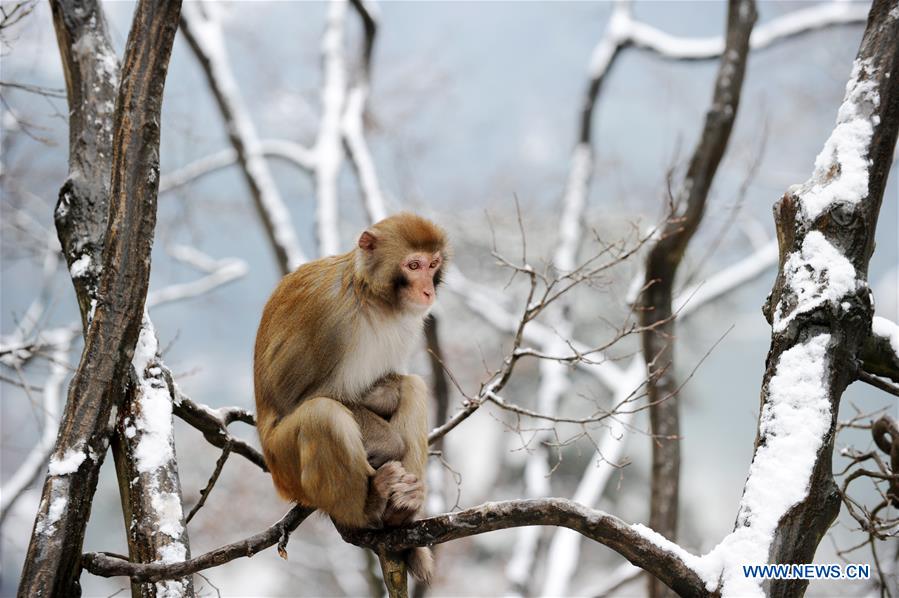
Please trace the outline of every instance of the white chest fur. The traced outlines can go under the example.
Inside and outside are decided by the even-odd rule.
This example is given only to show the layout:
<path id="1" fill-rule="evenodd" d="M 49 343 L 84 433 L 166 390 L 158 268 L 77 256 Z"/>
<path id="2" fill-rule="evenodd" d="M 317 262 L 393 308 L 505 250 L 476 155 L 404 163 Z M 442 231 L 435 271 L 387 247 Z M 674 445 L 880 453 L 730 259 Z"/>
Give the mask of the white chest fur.
<path id="1" fill-rule="evenodd" d="M 350 346 L 339 367 L 340 371 L 336 379 L 341 381 L 343 387 L 341 391 L 346 400 L 355 400 L 375 382 L 384 375 L 391 372 L 404 373 L 409 358 L 413 350 L 420 346 L 420 339 L 423 327 L 423 318 L 417 314 L 410 314 L 382 320 L 375 325 L 364 319 L 360 322 Z"/>

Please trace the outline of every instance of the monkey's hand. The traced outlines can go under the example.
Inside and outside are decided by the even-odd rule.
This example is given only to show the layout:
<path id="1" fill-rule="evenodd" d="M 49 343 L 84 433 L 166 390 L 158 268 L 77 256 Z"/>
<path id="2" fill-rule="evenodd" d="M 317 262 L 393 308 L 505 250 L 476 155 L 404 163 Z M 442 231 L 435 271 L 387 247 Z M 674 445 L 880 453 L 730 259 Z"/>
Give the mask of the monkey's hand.
<path id="1" fill-rule="evenodd" d="M 410 473 L 397 461 L 391 461 L 381 466 L 376 472 L 372 480 L 372 487 L 373 493 L 383 500 L 384 508 L 380 519 L 385 525 L 392 526 L 402 525 L 413 519 L 422 506 L 424 499 L 424 485 L 415 475 Z"/>

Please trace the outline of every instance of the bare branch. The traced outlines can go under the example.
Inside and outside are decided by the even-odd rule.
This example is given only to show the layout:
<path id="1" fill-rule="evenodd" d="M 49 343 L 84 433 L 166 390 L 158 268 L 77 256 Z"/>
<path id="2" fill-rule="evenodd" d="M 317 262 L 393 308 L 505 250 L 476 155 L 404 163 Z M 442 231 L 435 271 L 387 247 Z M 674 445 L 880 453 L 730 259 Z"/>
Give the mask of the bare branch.
<path id="1" fill-rule="evenodd" d="M 545 498 L 486 503 L 463 511 L 419 520 L 405 527 L 389 530 L 340 530 L 345 540 L 357 545 L 375 550 L 385 549 L 401 550 L 415 546 L 432 545 L 491 531 L 531 525 L 548 525 L 565 527 L 615 550 L 636 565 L 657 576 L 683 596 L 707 596 L 704 583 L 696 572 L 683 561 L 682 553 L 666 549 L 651 541 L 645 533 L 604 512 L 590 509 L 573 501 L 557 498 Z"/>
<path id="2" fill-rule="evenodd" d="M 244 441 L 231 435 L 226 427 L 231 423 L 237 421 L 255 425 L 255 420 L 252 414 L 240 408 L 228 408 L 212 409 L 204 405 L 196 403 L 183 394 L 173 380 L 170 372 L 164 370 L 175 398 L 174 414 L 201 432 L 209 443 L 220 448 L 230 447 L 230 451 L 241 455 L 264 471 L 268 471 L 262 454 L 253 447 Z"/>
<path id="3" fill-rule="evenodd" d="M 216 549 L 186 561 L 175 563 L 133 563 L 118 557 L 102 553 L 87 553 L 82 556 L 82 563 L 85 569 L 96 575 L 105 577 L 120 576 L 129 576 L 134 582 L 157 582 L 163 580 L 184 577 L 203 570 L 222 565 L 238 558 L 251 557 L 261 551 L 277 544 L 280 551 L 284 549 L 289 536 L 314 510 L 295 505 L 279 522 L 264 531 L 245 539 Z"/>
<path id="4" fill-rule="evenodd" d="M 665 537 L 673 540 L 677 537 L 680 467 L 680 432 L 677 387 L 673 368 L 675 327 L 673 317 L 673 289 L 678 268 L 690 241 L 702 221 L 709 190 L 727 146 L 738 110 L 749 47 L 749 38 L 756 19 L 754 0 L 730 0 L 728 6 L 726 44 L 716 77 L 713 96 L 698 143 L 690 160 L 684 180 L 672 199 L 677 211 L 665 226 L 646 258 L 644 291 L 641 296 L 640 320 L 644 331 L 642 335 L 643 355 L 647 363 L 650 424 L 653 436 L 650 511 L 650 526 Z M 657 579 L 649 579 L 649 596 L 667 595 Z"/>

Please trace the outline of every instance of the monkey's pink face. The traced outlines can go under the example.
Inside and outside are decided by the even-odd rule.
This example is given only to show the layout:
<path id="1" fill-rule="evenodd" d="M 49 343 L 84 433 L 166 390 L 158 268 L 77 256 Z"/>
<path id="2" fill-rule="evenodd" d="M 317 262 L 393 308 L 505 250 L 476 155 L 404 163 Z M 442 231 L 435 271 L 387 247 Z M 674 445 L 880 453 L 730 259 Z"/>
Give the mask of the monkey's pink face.
<path id="1" fill-rule="evenodd" d="M 435 282 L 439 282 L 439 278 L 435 281 L 443 262 L 440 251 L 434 253 L 418 252 L 407 255 L 401 262 L 401 272 L 405 281 L 399 290 L 400 297 L 404 306 L 414 309 L 427 310 L 433 305 L 436 298 Z"/>

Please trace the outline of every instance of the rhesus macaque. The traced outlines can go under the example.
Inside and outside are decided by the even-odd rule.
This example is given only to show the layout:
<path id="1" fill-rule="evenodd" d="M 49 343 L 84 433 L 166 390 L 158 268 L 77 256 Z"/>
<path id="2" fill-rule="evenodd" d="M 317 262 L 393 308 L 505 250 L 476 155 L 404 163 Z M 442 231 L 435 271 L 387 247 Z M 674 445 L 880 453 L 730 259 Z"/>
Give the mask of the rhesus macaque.
<path id="1" fill-rule="evenodd" d="M 339 525 L 358 527 L 404 524 L 414 518 L 423 505 L 427 442 L 427 388 L 418 376 L 401 375 L 412 352 L 419 346 L 424 319 L 434 302 L 447 256 L 446 234 L 430 221 L 406 212 L 380 221 L 361 234 L 356 247 L 348 253 L 307 263 L 282 279 L 264 309 L 255 344 L 254 376 L 258 427 L 264 455 L 277 491 L 287 499 L 323 510 Z M 410 551 L 407 560 L 414 578 L 427 582 L 433 567 L 430 549 L 420 548 Z"/>

